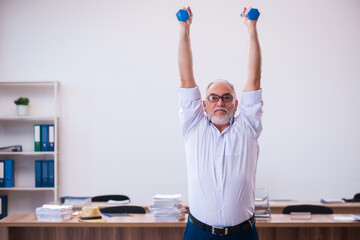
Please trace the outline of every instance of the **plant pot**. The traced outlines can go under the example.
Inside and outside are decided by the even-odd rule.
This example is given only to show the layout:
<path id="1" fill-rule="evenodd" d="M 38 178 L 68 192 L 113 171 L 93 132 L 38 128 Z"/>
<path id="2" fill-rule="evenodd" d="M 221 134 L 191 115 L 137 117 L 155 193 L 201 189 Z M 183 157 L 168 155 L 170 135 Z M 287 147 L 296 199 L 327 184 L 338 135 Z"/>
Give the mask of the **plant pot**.
<path id="1" fill-rule="evenodd" d="M 28 106 L 26 105 L 17 105 L 17 115 L 20 116 L 26 116 L 28 112 Z"/>

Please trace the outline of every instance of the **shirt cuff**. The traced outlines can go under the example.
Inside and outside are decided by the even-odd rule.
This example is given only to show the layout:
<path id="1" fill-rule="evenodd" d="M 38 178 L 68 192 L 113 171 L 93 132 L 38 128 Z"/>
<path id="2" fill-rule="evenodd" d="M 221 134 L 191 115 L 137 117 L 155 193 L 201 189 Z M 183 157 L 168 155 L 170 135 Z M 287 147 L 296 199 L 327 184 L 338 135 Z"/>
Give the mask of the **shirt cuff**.
<path id="1" fill-rule="evenodd" d="M 184 99 L 185 100 L 191 100 L 189 101 L 197 100 L 201 99 L 201 95 L 198 87 L 197 86 L 193 88 L 179 88 L 179 92 L 180 98 Z"/>
<path id="2" fill-rule="evenodd" d="M 253 105 L 261 102 L 262 100 L 262 89 L 259 89 L 259 90 L 248 92 L 243 92 L 241 98 L 241 104 L 244 105 Z"/>

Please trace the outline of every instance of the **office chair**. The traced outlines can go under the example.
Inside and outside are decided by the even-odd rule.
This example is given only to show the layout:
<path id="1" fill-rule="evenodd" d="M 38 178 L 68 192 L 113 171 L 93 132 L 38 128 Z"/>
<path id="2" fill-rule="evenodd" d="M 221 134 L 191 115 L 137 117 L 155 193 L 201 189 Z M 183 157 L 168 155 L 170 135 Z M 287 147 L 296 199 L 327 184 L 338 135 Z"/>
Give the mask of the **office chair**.
<path id="1" fill-rule="evenodd" d="M 129 200 L 130 203 L 130 198 L 128 196 L 124 195 L 99 195 L 101 196 L 96 196 L 92 197 L 92 202 L 106 202 L 110 200 L 114 200 L 118 201 Z"/>
<path id="2" fill-rule="evenodd" d="M 292 212 L 309 212 L 312 214 L 333 214 L 333 210 L 329 207 L 316 205 L 289 205 L 284 208 L 282 212 L 284 214 L 289 214 Z"/>
<path id="3" fill-rule="evenodd" d="M 146 213 L 145 208 L 144 208 L 140 206 L 130 206 L 126 205 L 128 206 L 118 206 L 102 208 L 100 209 L 101 213 L 106 213 L 110 214 L 119 213 L 133 213 L 144 214 Z"/>
<path id="4" fill-rule="evenodd" d="M 360 193 L 358 193 L 354 195 L 353 199 L 347 199 L 343 198 L 344 201 L 347 202 L 360 202 Z"/>

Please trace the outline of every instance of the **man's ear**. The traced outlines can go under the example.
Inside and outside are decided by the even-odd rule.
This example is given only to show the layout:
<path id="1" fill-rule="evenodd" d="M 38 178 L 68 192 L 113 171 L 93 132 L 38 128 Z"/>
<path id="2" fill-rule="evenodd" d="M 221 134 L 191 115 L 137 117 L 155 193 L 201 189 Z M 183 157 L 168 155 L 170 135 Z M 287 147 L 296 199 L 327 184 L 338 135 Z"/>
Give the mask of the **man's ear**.
<path id="1" fill-rule="evenodd" d="M 203 107 L 205 113 L 206 111 L 206 102 L 207 101 L 203 100 Z"/>
<path id="2" fill-rule="evenodd" d="M 235 113 L 237 111 L 238 103 L 238 99 L 236 99 L 235 104 Z"/>

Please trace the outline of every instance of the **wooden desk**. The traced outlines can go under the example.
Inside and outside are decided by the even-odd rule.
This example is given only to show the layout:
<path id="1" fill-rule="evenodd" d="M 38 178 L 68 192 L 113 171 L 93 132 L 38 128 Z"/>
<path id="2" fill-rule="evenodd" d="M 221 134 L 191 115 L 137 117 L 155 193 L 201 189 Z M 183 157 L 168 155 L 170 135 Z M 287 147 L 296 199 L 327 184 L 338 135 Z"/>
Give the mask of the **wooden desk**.
<path id="1" fill-rule="evenodd" d="M 114 217 L 103 217 L 108 221 L 103 223 L 79 223 L 75 217 L 69 221 L 57 222 L 38 222 L 35 214 L 15 214 L 5 218 L 0 221 L 0 226 L 3 230 L 3 236 L 1 239 L 9 240 L 24 239 L 48 240 L 46 239 L 63 240 L 99 240 L 103 239 L 110 240 L 114 239 L 169 240 L 181 240 L 185 229 L 186 221 L 172 222 L 154 222 L 153 218 L 151 214 L 134 214 L 130 216 Z M 284 240 L 295 239 L 297 240 L 308 239 L 346 240 L 359 239 L 360 233 L 360 222 L 354 221 L 335 221 L 334 216 L 351 216 L 347 214 L 319 215 L 313 215 L 310 220 L 292 220 L 289 215 L 273 214 L 271 221 L 258 221 L 256 224 L 258 231 L 260 240 Z"/>
<path id="2" fill-rule="evenodd" d="M 286 206 L 291 205 L 301 205 L 305 204 L 316 205 L 326 206 L 332 208 L 335 214 L 360 214 L 360 202 L 356 203 L 344 203 L 326 204 L 322 203 L 319 201 L 270 201 L 270 205 L 271 213 L 280 214 L 282 213 L 282 211 Z"/>
<path id="3" fill-rule="evenodd" d="M 276 214 L 281 214 L 283 209 L 287 206 L 290 205 L 300 205 L 304 204 L 319 205 L 326 206 L 332 208 L 335 214 L 360 214 L 360 202 L 358 203 L 345 203 L 339 204 L 341 203 L 333 204 L 324 204 L 319 201 L 270 201 L 270 203 L 271 213 Z M 106 202 L 92 202 L 92 206 L 97 206 L 100 208 L 106 207 L 117 206 L 116 204 L 110 204 Z M 131 202 L 126 204 L 120 204 L 123 205 L 135 205 L 144 207 L 147 212 L 149 212 L 148 208 L 149 204 L 150 203 L 135 203 Z M 189 207 L 187 202 L 182 202 L 183 206 L 188 210 Z M 74 206 L 73 210 L 81 210 L 82 206 Z M 48 204 L 59 204 L 61 203 L 57 203 L 52 202 Z"/>

